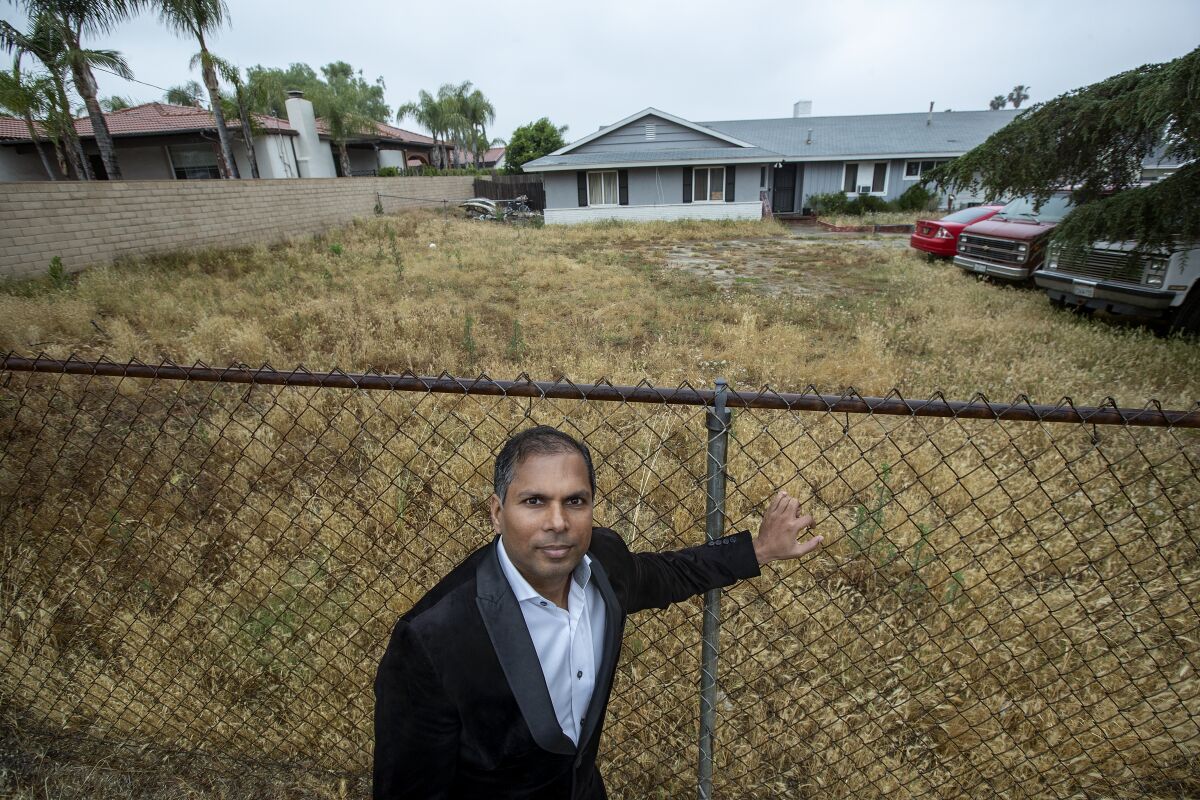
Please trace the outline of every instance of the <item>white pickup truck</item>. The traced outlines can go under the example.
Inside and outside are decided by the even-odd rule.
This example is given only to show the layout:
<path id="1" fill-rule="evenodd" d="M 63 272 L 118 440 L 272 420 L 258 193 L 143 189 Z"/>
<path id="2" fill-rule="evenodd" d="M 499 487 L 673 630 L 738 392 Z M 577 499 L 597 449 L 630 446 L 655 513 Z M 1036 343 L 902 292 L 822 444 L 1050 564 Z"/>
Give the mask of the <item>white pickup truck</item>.
<path id="1" fill-rule="evenodd" d="M 1169 329 L 1200 334 L 1200 246 L 1194 243 L 1168 252 L 1139 253 L 1134 242 L 1109 243 L 1098 242 L 1081 254 L 1056 245 L 1050 245 L 1044 263 L 1033 275 L 1036 284 L 1046 290 L 1052 303 L 1090 310 L 1101 310 L 1114 314 L 1156 319 L 1167 323 Z"/>

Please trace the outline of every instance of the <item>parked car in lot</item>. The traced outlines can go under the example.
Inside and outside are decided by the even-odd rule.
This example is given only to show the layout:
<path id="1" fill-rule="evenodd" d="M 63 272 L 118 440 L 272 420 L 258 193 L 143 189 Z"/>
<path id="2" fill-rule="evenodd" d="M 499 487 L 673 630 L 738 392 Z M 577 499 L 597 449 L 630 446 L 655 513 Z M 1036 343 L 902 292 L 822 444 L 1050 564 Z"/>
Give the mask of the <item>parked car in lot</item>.
<path id="1" fill-rule="evenodd" d="M 1200 243 L 1191 243 L 1168 252 L 1145 253 L 1137 251 L 1135 242 L 1106 243 L 1100 242 L 1082 252 L 1051 245 L 1043 267 L 1034 273 L 1035 284 L 1046 289 L 1052 303 L 1088 310 L 1099 310 L 1118 315 L 1161 320 L 1172 330 L 1200 333 Z"/>
<path id="2" fill-rule="evenodd" d="M 991 218 L 1002 209 L 1002 204 L 976 206 L 960 210 L 940 219 L 933 220 L 920 219 L 916 221 L 913 233 L 910 238 L 910 246 L 932 255 L 952 258 L 956 254 L 958 238 L 965 226 Z"/>
<path id="3" fill-rule="evenodd" d="M 969 225 L 959 235 L 954 264 L 967 271 L 1016 282 L 1027 281 L 1041 264 L 1045 254 L 1045 247 L 1054 227 L 1070 213 L 1072 206 L 1069 192 L 1059 192 L 1052 195 L 1038 208 L 1031 196 L 1017 198 L 1008 203 L 994 217 Z"/>

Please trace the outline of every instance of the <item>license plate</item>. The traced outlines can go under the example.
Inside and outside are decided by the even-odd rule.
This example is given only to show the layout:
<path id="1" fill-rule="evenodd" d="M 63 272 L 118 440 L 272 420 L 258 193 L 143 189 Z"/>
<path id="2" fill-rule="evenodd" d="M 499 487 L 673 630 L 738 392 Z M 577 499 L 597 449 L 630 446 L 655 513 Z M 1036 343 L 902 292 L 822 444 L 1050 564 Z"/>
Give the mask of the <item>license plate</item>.
<path id="1" fill-rule="evenodd" d="M 1095 287 L 1091 285 L 1081 284 L 1076 284 L 1073 288 L 1073 292 L 1078 296 L 1086 298 L 1094 298 Z"/>
<path id="2" fill-rule="evenodd" d="M 973 265 L 974 271 L 980 273 L 986 273 L 987 269 L 986 265 L 977 263 Z"/>

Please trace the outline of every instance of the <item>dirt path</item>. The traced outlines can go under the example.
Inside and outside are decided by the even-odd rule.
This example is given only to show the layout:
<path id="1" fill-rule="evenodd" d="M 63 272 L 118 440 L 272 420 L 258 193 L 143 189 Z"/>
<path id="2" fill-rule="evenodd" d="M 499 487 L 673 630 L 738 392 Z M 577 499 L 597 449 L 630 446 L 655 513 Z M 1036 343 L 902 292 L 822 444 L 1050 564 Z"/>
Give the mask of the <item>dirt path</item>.
<path id="1" fill-rule="evenodd" d="M 877 261 L 872 255 L 882 250 L 891 251 L 908 246 L 908 235 L 881 235 L 864 237 L 860 234 L 830 234 L 807 232 L 792 237 L 752 240 L 732 240 L 714 243 L 693 243 L 673 246 L 666 253 L 667 266 L 706 278 L 723 287 L 747 287 L 773 294 L 787 293 L 814 296 L 835 296 L 847 292 L 879 289 L 881 284 Z"/>

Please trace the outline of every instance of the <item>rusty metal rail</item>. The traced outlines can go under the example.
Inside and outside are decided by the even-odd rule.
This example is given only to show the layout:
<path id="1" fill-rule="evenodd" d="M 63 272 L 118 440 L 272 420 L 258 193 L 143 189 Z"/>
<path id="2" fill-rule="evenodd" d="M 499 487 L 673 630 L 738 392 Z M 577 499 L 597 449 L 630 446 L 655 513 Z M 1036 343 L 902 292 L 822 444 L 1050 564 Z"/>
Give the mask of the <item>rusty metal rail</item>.
<path id="1" fill-rule="evenodd" d="M 395 391 L 620 402 L 711 407 L 716 403 L 717 390 L 694 388 L 686 383 L 671 390 L 647 385 L 625 386 L 608 383 L 582 384 L 563 379 L 555 382 L 536 381 L 524 376 L 508 382 L 487 377 L 421 376 L 408 372 L 397 375 L 375 373 L 315 372 L 302 368 L 281 372 L 267 365 L 257 368 L 243 365 L 217 369 L 199 362 L 190 367 L 172 364 L 150 365 L 135 361 L 127 363 L 39 357 L 30 359 L 9 354 L 0 359 L 0 370 L 209 382 Z M 1076 406 L 1069 397 L 1054 405 L 1036 404 L 1023 397 L 1012 403 L 994 403 L 980 393 L 968 401 L 950 401 L 938 394 L 926 400 L 904 399 L 898 392 L 886 397 L 864 397 L 852 392 L 840 395 L 812 393 L 781 393 L 766 387 L 755 392 L 727 391 L 726 407 L 877 415 L 1155 427 L 1200 428 L 1200 400 L 1189 410 L 1165 410 L 1155 402 L 1139 409 L 1117 407 L 1115 403 L 1099 406 Z"/>

